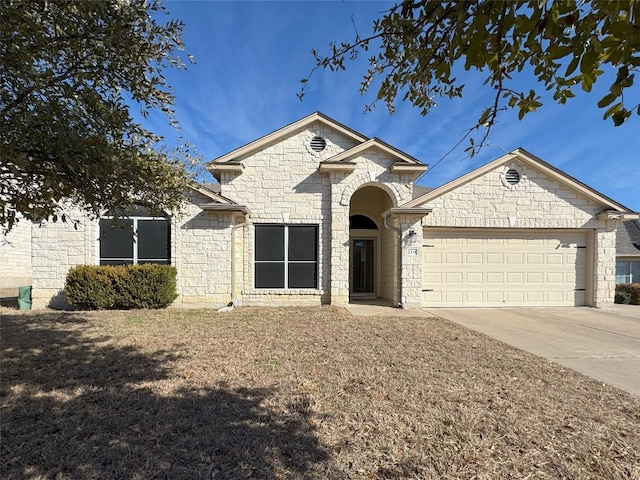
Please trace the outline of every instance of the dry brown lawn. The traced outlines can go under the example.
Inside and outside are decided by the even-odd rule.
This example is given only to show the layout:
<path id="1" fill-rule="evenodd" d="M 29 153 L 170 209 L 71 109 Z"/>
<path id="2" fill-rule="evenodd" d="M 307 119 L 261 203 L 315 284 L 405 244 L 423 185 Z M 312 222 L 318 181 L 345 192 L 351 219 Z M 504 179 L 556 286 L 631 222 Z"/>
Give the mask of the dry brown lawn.
<path id="1" fill-rule="evenodd" d="M 286 479 L 640 479 L 640 399 L 550 362 L 440 319 L 351 317 L 345 310 L 331 307 L 308 308 L 243 308 L 224 314 L 208 310 L 182 310 L 107 312 L 23 312 L 1 309 L 2 432 L 0 474 L 3 479 L 89 479 L 93 478 L 160 479 Z"/>

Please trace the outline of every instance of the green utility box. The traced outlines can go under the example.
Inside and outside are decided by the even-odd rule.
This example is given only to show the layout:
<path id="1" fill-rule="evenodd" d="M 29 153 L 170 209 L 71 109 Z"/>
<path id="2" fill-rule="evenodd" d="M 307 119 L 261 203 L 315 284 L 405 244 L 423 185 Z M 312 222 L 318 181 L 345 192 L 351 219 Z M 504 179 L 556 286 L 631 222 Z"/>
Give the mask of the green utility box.
<path id="1" fill-rule="evenodd" d="M 32 286 L 19 286 L 18 289 L 18 304 L 19 310 L 31 310 L 31 298 Z"/>

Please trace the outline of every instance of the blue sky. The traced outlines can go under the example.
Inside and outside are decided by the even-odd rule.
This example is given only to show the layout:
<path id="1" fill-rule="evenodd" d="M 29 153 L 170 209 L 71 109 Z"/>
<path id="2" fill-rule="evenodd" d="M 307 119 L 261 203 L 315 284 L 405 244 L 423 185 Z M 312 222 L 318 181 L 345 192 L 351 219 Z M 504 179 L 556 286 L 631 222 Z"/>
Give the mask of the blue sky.
<path id="1" fill-rule="evenodd" d="M 301 85 L 300 80 L 309 74 L 314 65 L 311 49 L 327 53 L 329 42 L 353 39 L 355 25 L 362 37 L 371 31 L 372 21 L 394 3 L 371 1 L 215 1 L 169 0 L 166 4 L 172 18 L 181 19 L 185 24 L 183 39 L 188 53 L 194 55 L 196 62 L 184 71 L 166 70 L 166 77 L 174 89 L 176 115 L 181 127 L 179 135 L 195 146 L 204 159 L 208 161 L 314 112 L 319 111 L 369 137 L 375 136 L 432 166 L 456 144 L 491 101 L 491 92 L 482 86 L 483 79 L 477 75 L 465 74 L 465 93 L 463 99 L 441 100 L 437 108 L 424 118 L 409 104 L 397 103 L 395 115 L 390 115 L 382 103 L 373 112 L 365 113 L 364 106 L 374 98 L 375 90 L 362 97 L 358 91 L 366 66 L 365 56 L 341 72 L 316 71 L 308 85 L 303 102 L 297 98 Z M 640 118 L 635 116 L 621 127 L 614 127 L 610 120 L 602 121 L 602 111 L 596 107 L 598 92 L 588 95 L 579 93 L 577 97 L 563 106 L 548 102 L 539 110 L 518 121 L 514 112 L 502 115 L 489 140 L 490 146 L 472 159 L 466 158 L 465 143 L 421 178 L 419 184 L 436 187 L 518 147 L 523 148 L 634 211 L 640 211 Z M 165 136 L 169 144 L 177 139 L 165 118 L 158 114 L 143 121 L 148 128 Z M 525 88 L 539 88 L 531 79 Z"/>

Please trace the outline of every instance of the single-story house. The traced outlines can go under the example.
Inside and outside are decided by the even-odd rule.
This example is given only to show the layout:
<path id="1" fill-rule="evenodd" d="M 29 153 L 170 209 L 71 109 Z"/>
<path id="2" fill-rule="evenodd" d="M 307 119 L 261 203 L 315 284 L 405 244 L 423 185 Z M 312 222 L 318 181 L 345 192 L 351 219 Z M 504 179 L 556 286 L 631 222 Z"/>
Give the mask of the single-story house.
<path id="1" fill-rule="evenodd" d="M 616 284 L 627 283 L 640 283 L 640 220 L 636 220 L 622 223 L 617 229 L 616 248 Z"/>
<path id="2" fill-rule="evenodd" d="M 182 211 L 154 217 L 143 205 L 129 212 L 129 218 L 115 221 L 107 212 L 101 220 L 90 220 L 77 211 L 68 216 L 79 220 L 78 225 L 45 222 L 31 227 L 30 268 L 34 309 L 63 302 L 61 293 L 69 267 L 80 264 L 163 263 L 173 264 L 178 270 L 178 302 L 223 305 L 232 300 L 248 304 L 343 304 L 360 299 L 389 301 L 404 308 L 476 306 L 589 306 L 605 308 L 613 304 L 616 268 L 616 231 L 622 220 L 638 218 L 638 214 L 519 148 L 449 183 L 431 190 L 413 185 L 428 168 L 424 163 L 379 139 L 367 137 L 320 113 L 314 113 L 222 156 L 207 165 L 218 184 L 194 186 Z"/>

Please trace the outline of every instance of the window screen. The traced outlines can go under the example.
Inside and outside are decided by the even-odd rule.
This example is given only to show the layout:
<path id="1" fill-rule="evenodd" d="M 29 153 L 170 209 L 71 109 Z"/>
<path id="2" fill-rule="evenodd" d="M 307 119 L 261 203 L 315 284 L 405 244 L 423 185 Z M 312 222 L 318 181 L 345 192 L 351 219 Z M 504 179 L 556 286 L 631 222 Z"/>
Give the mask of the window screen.
<path id="1" fill-rule="evenodd" d="M 138 263 L 167 263 L 170 258 L 169 251 L 169 222 L 166 220 L 138 220 L 137 225 L 137 236 L 135 240 L 137 245 L 138 253 Z"/>
<path id="2" fill-rule="evenodd" d="M 317 242 L 317 226 L 290 226 L 289 229 L 289 246 L 288 244 L 289 261 L 311 261 L 315 262 L 317 258 L 318 247 Z"/>
<path id="3" fill-rule="evenodd" d="M 314 225 L 255 225 L 255 288 L 318 288 L 318 227 Z"/>
<path id="4" fill-rule="evenodd" d="M 126 212 L 130 218 L 103 218 L 99 220 L 100 232 L 100 265 L 107 265 L 155 263 L 170 264 L 170 224 L 169 219 L 152 217 L 149 210 L 143 207 L 134 206 Z"/>
<path id="5" fill-rule="evenodd" d="M 133 251 L 133 220 L 129 219 L 101 219 L 99 223 L 100 229 L 100 254 L 101 264 L 133 263 L 134 254 Z"/>
<path id="6" fill-rule="evenodd" d="M 256 239 L 256 250 L 255 257 L 256 261 L 284 261 L 285 227 L 283 226 L 269 225 L 260 225 L 255 227 Z"/>

